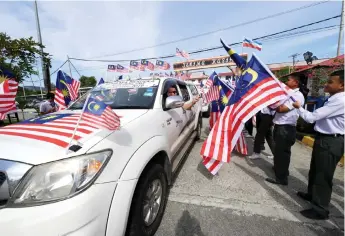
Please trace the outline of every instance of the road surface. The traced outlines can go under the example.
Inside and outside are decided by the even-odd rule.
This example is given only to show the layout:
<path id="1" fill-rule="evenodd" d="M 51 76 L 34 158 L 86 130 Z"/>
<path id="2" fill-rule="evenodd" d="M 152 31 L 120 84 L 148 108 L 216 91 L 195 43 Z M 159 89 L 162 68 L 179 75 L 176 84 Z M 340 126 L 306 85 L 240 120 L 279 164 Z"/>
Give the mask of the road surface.
<path id="1" fill-rule="evenodd" d="M 212 177 L 200 163 L 200 150 L 203 140 L 207 137 L 208 119 L 204 119 L 204 130 L 202 139 L 196 143 L 181 169 L 173 186 L 170 190 L 169 199 L 161 225 L 156 234 L 158 236 L 192 236 L 253 235 L 273 236 L 282 235 L 343 235 L 344 225 L 344 175 L 343 168 L 338 167 L 336 171 L 333 190 L 330 220 L 324 221 L 315 221 L 309 220 L 300 215 L 299 211 L 309 207 L 308 203 L 296 197 L 296 191 L 305 191 L 307 187 L 307 179 L 310 161 L 311 149 L 298 142 L 292 147 L 292 160 L 290 166 L 289 186 L 278 186 L 268 183 L 264 179 L 268 177 L 273 177 L 272 160 L 266 158 L 251 160 L 234 154 L 230 163 L 223 166 L 219 172 L 218 176 Z M 247 138 L 250 154 L 252 150 L 253 138 Z M 267 145 L 265 150 L 270 150 Z"/>

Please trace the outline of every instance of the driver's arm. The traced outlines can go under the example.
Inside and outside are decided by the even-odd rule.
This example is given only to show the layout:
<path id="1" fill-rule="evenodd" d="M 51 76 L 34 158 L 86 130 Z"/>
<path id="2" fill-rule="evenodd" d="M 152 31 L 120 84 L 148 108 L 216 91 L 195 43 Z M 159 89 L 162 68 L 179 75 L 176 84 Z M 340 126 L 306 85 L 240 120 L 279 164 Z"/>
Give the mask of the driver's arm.
<path id="1" fill-rule="evenodd" d="M 191 109 L 194 105 L 194 104 L 198 102 L 199 98 L 200 97 L 195 97 L 197 98 L 192 98 L 194 99 L 190 102 L 185 102 L 183 106 L 183 109 L 186 110 L 191 110 Z"/>

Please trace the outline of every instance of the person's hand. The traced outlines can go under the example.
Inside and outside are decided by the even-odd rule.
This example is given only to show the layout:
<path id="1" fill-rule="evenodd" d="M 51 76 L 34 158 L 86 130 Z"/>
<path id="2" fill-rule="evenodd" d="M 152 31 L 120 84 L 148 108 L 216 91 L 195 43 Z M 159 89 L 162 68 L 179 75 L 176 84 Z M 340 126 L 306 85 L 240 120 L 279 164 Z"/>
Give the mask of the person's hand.
<path id="1" fill-rule="evenodd" d="M 293 107 L 297 108 L 297 109 L 301 107 L 301 104 L 297 101 L 292 104 L 293 106 Z"/>
<path id="2" fill-rule="evenodd" d="M 193 100 L 193 104 L 197 103 L 199 101 L 199 97 L 194 97 Z"/>

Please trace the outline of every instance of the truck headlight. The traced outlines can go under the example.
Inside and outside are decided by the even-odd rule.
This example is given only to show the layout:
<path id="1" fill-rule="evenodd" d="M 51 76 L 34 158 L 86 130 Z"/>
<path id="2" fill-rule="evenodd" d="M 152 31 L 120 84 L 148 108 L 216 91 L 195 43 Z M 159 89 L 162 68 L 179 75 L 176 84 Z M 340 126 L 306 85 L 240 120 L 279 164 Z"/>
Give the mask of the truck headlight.
<path id="1" fill-rule="evenodd" d="M 22 206 L 29 205 L 43 204 L 49 202 L 61 200 L 72 196 L 84 190 L 93 183 L 107 162 L 113 151 L 108 150 L 100 152 L 74 157 L 58 161 L 40 165 L 34 167 L 28 172 L 15 191 L 13 196 L 10 201 L 10 205 L 14 206 L 18 205 Z"/>

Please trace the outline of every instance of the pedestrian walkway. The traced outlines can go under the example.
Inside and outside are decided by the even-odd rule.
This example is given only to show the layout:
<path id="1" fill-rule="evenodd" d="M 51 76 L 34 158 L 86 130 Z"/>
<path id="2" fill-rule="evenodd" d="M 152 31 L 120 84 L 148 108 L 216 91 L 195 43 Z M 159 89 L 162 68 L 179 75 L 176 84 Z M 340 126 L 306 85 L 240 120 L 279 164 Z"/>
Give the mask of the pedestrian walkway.
<path id="1" fill-rule="evenodd" d="M 235 154 L 230 163 L 223 166 L 217 176 L 210 175 L 200 162 L 200 150 L 203 140 L 207 138 L 206 130 L 201 140 L 196 143 L 180 172 L 170 192 L 168 207 L 157 235 L 170 235 L 167 230 L 168 225 L 174 222 L 171 218 L 181 217 L 188 218 L 184 211 L 188 208 L 200 208 L 199 215 L 190 215 L 188 219 L 196 218 L 200 223 L 201 230 L 206 235 L 211 235 L 212 229 L 209 229 L 210 225 L 201 223 L 207 221 L 208 211 L 215 228 L 228 227 L 221 223 L 217 224 L 217 217 L 222 219 L 226 216 L 225 212 L 230 212 L 229 219 L 235 214 L 241 217 L 243 225 L 246 218 L 251 219 L 254 215 L 259 222 L 263 217 L 271 222 L 273 232 L 278 229 L 274 225 L 275 220 L 287 222 L 286 227 L 291 227 L 295 224 L 295 229 L 283 230 L 287 233 L 278 235 L 318 235 L 328 232 L 341 232 L 344 227 L 344 204 L 343 200 L 344 194 L 344 175 L 343 168 L 337 167 L 335 175 L 333 191 L 330 212 L 330 219 L 326 221 L 314 221 L 307 219 L 300 215 L 299 211 L 309 207 L 308 203 L 296 196 L 296 191 L 306 191 L 309 167 L 312 149 L 298 142 L 293 146 L 288 186 L 278 186 L 266 182 L 265 177 L 274 177 L 272 161 L 265 157 L 255 160 L 250 160 Z M 253 138 L 247 138 L 249 155 L 252 153 Z M 296 227 L 307 227 L 299 234 L 295 234 Z M 263 154 L 270 154 L 267 144 Z M 263 230 L 258 228 L 259 235 L 264 235 Z M 208 124 L 208 120 L 203 120 L 204 124 Z M 175 209 L 178 205 L 181 211 Z M 168 234 L 158 234 L 164 232 Z M 213 235 L 223 235 L 219 233 Z M 245 231 L 241 233 L 249 233 Z"/>

